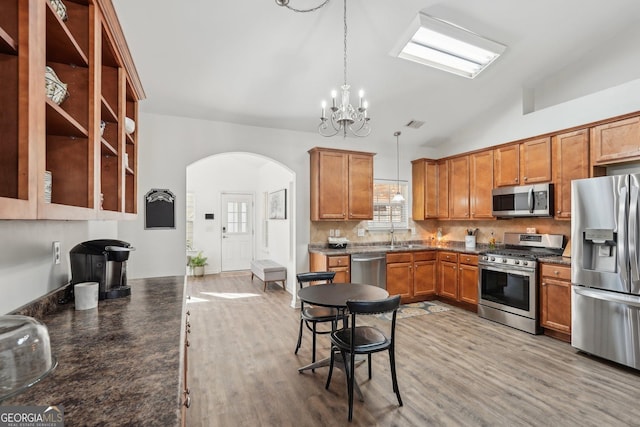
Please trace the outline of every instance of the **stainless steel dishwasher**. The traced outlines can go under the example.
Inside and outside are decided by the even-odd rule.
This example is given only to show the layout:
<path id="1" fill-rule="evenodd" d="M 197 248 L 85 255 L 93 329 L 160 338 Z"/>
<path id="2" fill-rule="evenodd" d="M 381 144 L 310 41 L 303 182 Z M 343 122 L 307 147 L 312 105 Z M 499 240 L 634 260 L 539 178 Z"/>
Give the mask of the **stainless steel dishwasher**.
<path id="1" fill-rule="evenodd" d="M 351 283 L 367 284 L 377 286 L 386 289 L 386 253 L 359 253 L 351 255 Z"/>

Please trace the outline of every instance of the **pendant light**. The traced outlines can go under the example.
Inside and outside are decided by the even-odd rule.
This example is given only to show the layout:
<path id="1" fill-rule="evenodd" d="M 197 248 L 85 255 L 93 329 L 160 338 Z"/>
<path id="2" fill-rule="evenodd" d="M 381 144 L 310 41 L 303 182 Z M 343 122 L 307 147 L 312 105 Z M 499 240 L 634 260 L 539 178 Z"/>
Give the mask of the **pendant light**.
<path id="1" fill-rule="evenodd" d="M 395 138 L 396 136 L 397 151 L 396 155 L 397 161 L 397 190 L 392 200 L 392 203 L 401 203 L 405 201 L 405 200 L 403 196 L 400 191 L 399 180 L 399 137 L 402 133 L 400 131 L 396 131 L 394 134 Z"/>

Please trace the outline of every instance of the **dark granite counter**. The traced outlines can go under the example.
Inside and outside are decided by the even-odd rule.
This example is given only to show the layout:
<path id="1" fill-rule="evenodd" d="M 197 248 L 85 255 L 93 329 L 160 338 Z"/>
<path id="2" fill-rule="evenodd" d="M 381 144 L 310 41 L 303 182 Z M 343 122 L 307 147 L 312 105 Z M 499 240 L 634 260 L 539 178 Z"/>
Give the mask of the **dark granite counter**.
<path id="1" fill-rule="evenodd" d="M 23 393 L 3 402 L 2 405 L 60 405 L 64 406 L 65 426 L 96 425 L 176 426 L 180 424 L 181 394 L 181 375 L 183 348 L 185 280 L 182 276 L 128 281 L 133 292 L 130 297 L 100 301 L 97 310 L 75 311 L 73 304 L 60 305 L 54 313 L 47 315 L 42 319 L 49 329 L 52 351 L 58 361 L 58 367 L 47 377 Z"/>
<path id="2" fill-rule="evenodd" d="M 319 253 L 327 256 L 344 255 L 348 255 L 356 253 L 377 252 L 393 253 L 394 252 L 420 251 L 431 250 L 441 250 L 475 254 L 479 254 L 489 250 L 488 244 L 477 244 L 475 248 L 467 248 L 464 242 L 452 241 L 441 243 L 428 243 L 420 241 L 412 241 L 410 242 L 403 242 L 396 244 L 393 248 L 388 244 L 375 243 L 371 244 L 348 244 L 346 248 L 342 249 L 331 249 L 325 244 L 309 244 L 308 249 L 309 253 Z"/>

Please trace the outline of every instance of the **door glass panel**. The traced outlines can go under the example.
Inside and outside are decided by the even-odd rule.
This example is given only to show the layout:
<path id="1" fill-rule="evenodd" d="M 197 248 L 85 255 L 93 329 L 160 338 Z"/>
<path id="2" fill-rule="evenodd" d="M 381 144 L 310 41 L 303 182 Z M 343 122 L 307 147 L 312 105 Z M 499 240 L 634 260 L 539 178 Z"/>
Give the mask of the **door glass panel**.
<path id="1" fill-rule="evenodd" d="M 528 276 L 518 275 L 514 274 L 483 269 L 482 274 L 481 297 L 486 300 L 527 311 L 529 310 L 530 298 L 530 294 L 529 289 L 530 285 Z"/>
<path id="2" fill-rule="evenodd" d="M 248 228 L 247 219 L 247 209 L 248 207 L 246 202 L 227 202 L 227 233 L 247 233 Z"/>

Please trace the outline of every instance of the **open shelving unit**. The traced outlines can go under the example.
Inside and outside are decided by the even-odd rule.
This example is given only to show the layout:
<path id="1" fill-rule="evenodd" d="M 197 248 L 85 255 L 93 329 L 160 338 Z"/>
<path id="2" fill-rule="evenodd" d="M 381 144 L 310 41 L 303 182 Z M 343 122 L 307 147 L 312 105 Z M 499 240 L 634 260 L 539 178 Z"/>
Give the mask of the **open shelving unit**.
<path id="1" fill-rule="evenodd" d="M 125 116 L 137 120 L 137 105 L 144 93 L 115 13 L 111 0 L 64 0 L 68 19 L 62 20 L 49 0 L 1 0 L 0 29 L 0 78 L 5 84 L 0 92 L 0 174 L 0 219 L 133 219 L 137 211 L 137 136 L 125 134 Z M 58 104 L 47 97 L 44 85 L 45 66 L 51 67 L 60 80 L 67 85 L 68 97 Z M 52 180 L 50 203 L 45 198 L 45 172 L 50 172 Z M 107 123 L 103 134 L 100 130 L 101 120 Z"/>

